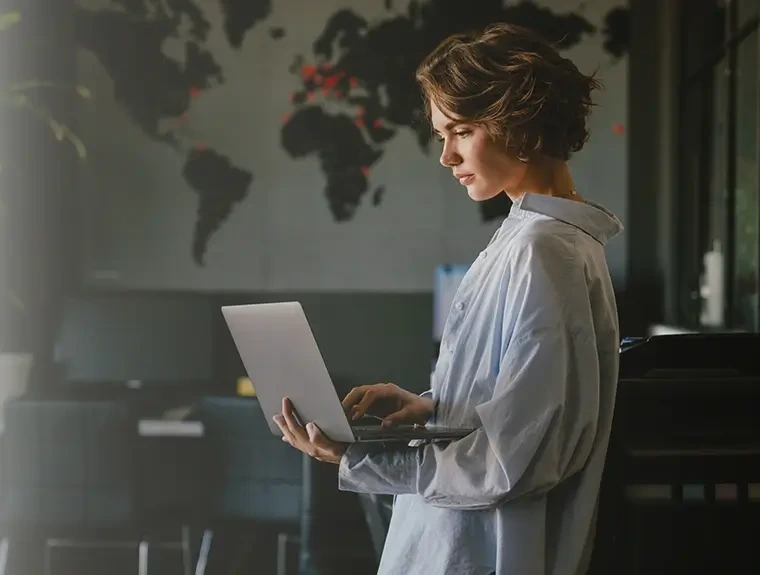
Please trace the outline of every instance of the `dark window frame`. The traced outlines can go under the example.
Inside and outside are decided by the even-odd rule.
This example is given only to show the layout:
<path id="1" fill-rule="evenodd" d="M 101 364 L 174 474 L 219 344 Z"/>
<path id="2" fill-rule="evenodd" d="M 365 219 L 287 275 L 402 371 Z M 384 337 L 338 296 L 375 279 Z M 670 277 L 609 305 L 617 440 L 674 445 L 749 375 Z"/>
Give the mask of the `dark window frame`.
<path id="1" fill-rule="evenodd" d="M 735 158 L 737 153 L 736 126 L 738 100 L 737 81 L 738 48 L 758 29 L 758 15 L 739 24 L 737 2 L 681 0 L 680 10 L 682 25 L 679 39 L 680 51 L 676 130 L 677 135 L 675 205 L 674 221 L 675 233 L 672 256 L 676 267 L 672 289 L 676 304 L 674 323 L 689 329 L 707 330 L 700 320 L 702 305 L 700 282 L 703 271 L 703 256 L 710 248 L 710 212 L 713 177 L 717 166 L 713 165 L 713 129 L 715 114 L 714 99 L 718 89 L 724 89 L 727 99 L 724 120 L 726 129 L 725 144 L 720 161 L 724 164 L 723 183 L 725 187 L 723 229 L 723 329 L 735 329 L 736 195 L 737 176 Z M 760 331 L 760 318 L 755 313 L 753 330 Z M 725 74 L 716 74 L 720 66 L 725 66 Z M 755 269 L 760 270 L 760 260 Z"/>

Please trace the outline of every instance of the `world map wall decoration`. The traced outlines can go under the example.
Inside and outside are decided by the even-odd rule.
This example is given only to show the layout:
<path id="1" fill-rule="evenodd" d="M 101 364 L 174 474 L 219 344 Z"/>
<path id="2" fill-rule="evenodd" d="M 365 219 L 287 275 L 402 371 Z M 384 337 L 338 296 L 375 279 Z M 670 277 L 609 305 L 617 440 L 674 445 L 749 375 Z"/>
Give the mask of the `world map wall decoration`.
<path id="1" fill-rule="evenodd" d="M 438 147 L 432 142 L 413 73 L 423 56 L 447 35 L 503 20 L 531 27 L 553 41 L 587 73 L 598 68 L 607 88 L 601 123 L 624 122 L 628 10 L 619 0 L 588 1 L 568 8 L 567 1 L 517 2 L 486 0 L 466 4 L 444 0 L 411 1 L 358 0 L 336 9 L 335 4 L 300 0 L 77 0 L 78 80 L 92 88 L 95 105 L 79 114 L 84 136 L 96 150 L 79 178 L 86 209 L 83 237 L 88 282 L 122 287 L 283 290 L 429 290 L 435 264 L 470 260 L 510 208 L 505 196 L 474 205 L 437 164 Z M 614 155 L 607 181 L 601 182 L 580 158 L 572 164 L 577 181 L 600 185 L 624 204 L 625 138 L 617 137 L 614 151 L 603 140 L 597 150 Z"/>

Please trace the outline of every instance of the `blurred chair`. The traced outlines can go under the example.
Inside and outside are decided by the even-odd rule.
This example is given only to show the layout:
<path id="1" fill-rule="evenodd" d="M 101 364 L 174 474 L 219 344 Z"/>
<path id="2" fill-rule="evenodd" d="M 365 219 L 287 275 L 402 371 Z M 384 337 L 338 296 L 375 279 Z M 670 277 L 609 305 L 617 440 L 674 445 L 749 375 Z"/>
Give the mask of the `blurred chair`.
<path id="1" fill-rule="evenodd" d="M 211 487 L 212 476 L 209 471 L 209 461 L 212 455 L 202 422 L 192 419 L 178 420 L 160 419 L 138 419 L 133 433 L 135 437 L 135 464 L 133 472 L 136 489 L 136 502 L 135 509 L 136 521 L 140 527 L 141 539 L 139 553 L 139 573 L 147 573 L 151 548 L 179 551 L 183 575 L 191 575 L 193 552 L 191 538 L 191 528 L 204 528 L 208 523 L 210 515 Z M 198 561 L 195 566 L 195 575 L 203 575 L 205 564 L 203 552 L 207 546 L 208 532 L 204 531 Z"/>
<path id="2" fill-rule="evenodd" d="M 52 572 L 51 555 L 54 549 L 65 547 L 138 547 L 139 539 L 133 520 L 134 493 L 132 480 L 131 417 L 125 405 L 112 401 L 82 401 L 27 399 L 16 399 L 6 404 L 2 459 L 2 514 L 7 536 L 0 552 L 0 567 L 4 567 L 13 551 L 13 539 L 44 540 L 44 573 Z"/>
<path id="3" fill-rule="evenodd" d="M 338 466 L 317 461 L 306 456 L 304 460 L 304 495 L 302 525 L 302 539 L 300 563 L 300 575 L 356 575 L 376 573 L 378 564 L 369 530 L 357 494 L 338 490 Z"/>
<path id="4" fill-rule="evenodd" d="M 208 397 L 200 401 L 193 416 L 204 423 L 210 455 L 208 461 L 209 477 L 209 526 L 204 543 L 207 560 L 211 544 L 212 529 L 234 527 L 241 532 L 254 531 L 258 528 L 272 529 L 277 533 L 276 568 L 277 575 L 284 575 L 290 570 L 287 560 L 289 543 L 300 543 L 300 523 L 302 504 L 302 459 L 301 454 L 272 434 L 256 398 Z"/>
<path id="5" fill-rule="evenodd" d="M 58 562 L 55 557 L 65 549 L 134 549 L 136 568 L 140 575 L 149 574 L 148 552 L 152 545 L 180 551 L 184 574 L 189 575 L 191 555 L 188 529 L 191 522 L 203 523 L 203 495 L 207 493 L 202 474 L 195 473 L 204 465 L 202 451 L 197 443 L 184 442 L 165 437 L 157 438 L 139 436 L 135 407 L 125 401 L 101 399 L 96 400 L 34 399 L 15 399 L 6 405 L 1 469 L 2 473 L 2 517 L 7 537 L 0 547 L 0 568 L 6 566 L 16 540 L 42 541 L 43 575 L 52 575 Z"/>

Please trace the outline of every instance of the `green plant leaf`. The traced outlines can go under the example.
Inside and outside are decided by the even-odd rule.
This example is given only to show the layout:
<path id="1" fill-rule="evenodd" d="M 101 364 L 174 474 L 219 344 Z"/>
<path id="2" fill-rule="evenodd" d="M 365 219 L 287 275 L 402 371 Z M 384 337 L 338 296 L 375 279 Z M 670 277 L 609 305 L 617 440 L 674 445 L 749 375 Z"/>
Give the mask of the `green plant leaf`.
<path id="1" fill-rule="evenodd" d="M 80 159 L 85 160 L 87 159 L 87 150 L 85 145 L 83 141 L 78 137 L 69 130 L 67 136 L 70 142 L 74 147 Z"/>
<path id="2" fill-rule="evenodd" d="M 52 131 L 55 137 L 59 141 L 63 141 L 65 137 L 65 127 L 57 121 L 51 117 L 48 120 L 48 124 Z"/>
<path id="3" fill-rule="evenodd" d="M 76 87 L 76 91 L 79 95 L 81 97 L 84 99 L 90 99 L 92 95 L 90 89 L 85 86 L 81 85 L 77 85 Z"/>
<path id="4" fill-rule="evenodd" d="M 28 80 L 23 82 L 11 84 L 10 91 L 17 92 L 21 92 L 29 90 L 35 88 L 49 88 L 60 87 L 56 83 L 49 81 L 32 80 Z"/>
<path id="5" fill-rule="evenodd" d="M 9 11 L 11 12 L 0 13 L 0 31 L 4 31 L 21 21 L 21 14 L 17 11 Z"/>
<path id="6" fill-rule="evenodd" d="M 87 158 L 87 150 L 82 140 L 75 135 L 68 127 L 55 120 L 47 110 L 34 104 L 22 93 L 13 92 L 0 95 L 0 103 L 1 103 L 26 110 L 47 124 L 53 132 L 55 138 L 59 141 L 67 140 L 73 145 L 79 157 L 83 160 Z"/>
<path id="7" fill-rule="evenodd" d="M 34 89 L 40 89 L 44 88 L 53 89 L 69 89 L 73 88 L 77 95 L 84 99 L 90 99 L 92 94 L 89 88 L 83 85 L 76 85 L 72 86 L 68 84 L 60 84 L 52 81 L 34 80 L 27 80 L 27 81 L 11 84 L 7 91 L 15 93 L 24 92 Z"/>

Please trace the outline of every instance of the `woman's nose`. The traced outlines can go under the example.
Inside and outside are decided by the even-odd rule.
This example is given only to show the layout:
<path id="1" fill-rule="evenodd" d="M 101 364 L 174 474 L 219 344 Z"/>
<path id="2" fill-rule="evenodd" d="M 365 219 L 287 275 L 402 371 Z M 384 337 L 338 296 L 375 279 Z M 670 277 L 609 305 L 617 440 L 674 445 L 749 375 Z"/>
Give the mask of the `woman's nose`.
<path id="1" fill-rule="evenodd" d="M 439 159 L 440 164 L 445 167 L 451 167 L 461 162 L 461 158 L 459 158 L 458 154 L 447 145 L 444 145 L 441 155 Z"/>

